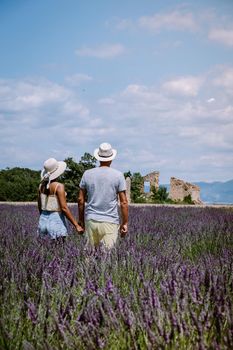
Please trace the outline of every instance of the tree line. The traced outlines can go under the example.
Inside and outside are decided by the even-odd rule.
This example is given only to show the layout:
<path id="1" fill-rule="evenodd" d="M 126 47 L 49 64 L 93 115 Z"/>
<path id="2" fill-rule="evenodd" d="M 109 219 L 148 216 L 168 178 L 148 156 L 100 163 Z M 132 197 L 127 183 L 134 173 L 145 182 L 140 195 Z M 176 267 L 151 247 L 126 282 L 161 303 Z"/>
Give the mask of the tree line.
<path id="1" fill-rule="evenodd" d="M 15 167 L 13 168 L 7 168 L 0 171 L 0 201 L 22 201 L 24 202 L 37 200 L 38 188 L 40 181 L 40 175 L 41 171 L 33 170 L 26 168 Z M 67 169 L 60 177 L 60 181 L 64 183 L 67 194 L 67 202 L 77 202 L 77 195 L 79 188 L 79 184 L 84 171 L 96 167 L 96 160 L 90 153 L 84 153 L 84 154 L 77 163 L 73 158 L 67 158 L 64 160 L 67 164 Z M 132 174 L 129 170 L 123 176 L 131 178 L 131 201 L 134 203 L 173 203 L 168 197 L 168 193 L 166 187 L 160 187 L 157 189 L 152 186 L 150 196 L 146 196 L 143 192 L 143 185 L 144 183 L 142 175 L 138 172 Z M 192 204 L 191 198 L 187 198 L 184 202 Z"/>
<path id="2" fill-rule="evenodd" d="M 15 167 L 13 168 L 7 168 L 0 171 L 0 201 L 37 201 L 38 188 L 41 180 L 40 175 L 41 171 L 33 170 L 26 168 Z M 77 193 L 79 188 L 79 184 L 82 176 L 85 170 L 90 169 L 96 166 L 96 159 L 88 153 L 85 153 L 77 163 L 73 158 L 67 158 L 64 160 L 67 165 L 67 170 L 61 175 L 59 179 L 65 186 L 67 194 L 67 200 L 70 202 L 77 202 Z"/>

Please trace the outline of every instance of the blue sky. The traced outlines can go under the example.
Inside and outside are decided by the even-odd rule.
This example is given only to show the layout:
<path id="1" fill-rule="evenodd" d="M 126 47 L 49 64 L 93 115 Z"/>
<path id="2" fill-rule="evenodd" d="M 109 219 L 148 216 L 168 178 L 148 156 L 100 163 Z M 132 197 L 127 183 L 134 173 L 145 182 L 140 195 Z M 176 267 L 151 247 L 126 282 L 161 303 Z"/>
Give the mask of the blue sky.
<path id="1" fill-rule="evenodd" d="M 123 171 L 140 171 L 143 175 L 154 170 L 160 171 L 160 183 L 168 183 L 171 175 L 192 182 L 199 181 L 228 180 L 233 178 L 233 2 L 229 0 L 164 1 L 156 0 L 81 1 L 77 0 L 0 0 L 0 11 L 0 168 L 19 166 L 40 169 L 47 158 L 54 157 L 59 160 L 71 157 L 78 161 L 85 151 L 91 153 L 102 142 L 109 142 L 119 151 L 113 166 Z"/>

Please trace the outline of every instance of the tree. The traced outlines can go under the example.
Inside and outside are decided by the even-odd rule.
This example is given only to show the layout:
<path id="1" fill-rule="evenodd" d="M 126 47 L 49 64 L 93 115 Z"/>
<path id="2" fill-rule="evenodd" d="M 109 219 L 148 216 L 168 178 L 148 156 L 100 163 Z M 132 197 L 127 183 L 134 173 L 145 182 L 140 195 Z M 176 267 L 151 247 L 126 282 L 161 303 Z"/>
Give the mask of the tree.
<path id="1" fill-rule="evenodd" d="M 38 185 L 40 181 L 40 171 L 30 170 L 32 169 L 15 167 L 11 169 L 7 168 L 3 170 L 0 170 L 0 201 L 35 201 L 37 198 L 38 189 Z"/>
<path id="2" fill-rule="evenodd" d="M 130 177 L 132 180 L 132 173 L 129 171 L 125 172 L 124 171 L 124 176 L 125 178 Z"/>
<path id="3" fill-rule="evenodd" d="M 163 186 L 160 186 L 158 189 L 153 186 L 152 189 L 152 194 L 151 199 L 152 197 L 153 202 L 158 203 L 163 203 L 167 201 L 168 199 L 169 192 L 168 194 L 167 189 L 167 188 Z"/>
<path id="4" fill-rule="evenodd" d="M 82 155 L 80 162 L 78 163 L 84 167 L 84 171 L 88 170 L 89 169 L 94 168 L 96 166 L 96 162 L 97 162 L 96 158 L 94 157 L 90 154 L 86 152 L 85 152 L 83 156 Z"/>
<path id="5" fill-rule="evenodd" d="M 188 204 L 194 204 L 194 203 L 190 194 L 188 194 L 188 195 L 184 197 L 183 202 L 183 203 Z"/>
<path id="6" fill-rule="evenodd" d="M 0 201 L 37 201 L 38 188 L 40 181 L 40 171 L 37 171 L 26 168 L 15 167 L 11 169 L 7 168 L 3 170 L 0 170 Z M 79 163 L 76 162 L 71 158 L 64 159 L 67 164 L 67 169 L 64 173 L 60 178 L 62 183 L 64 182 L 67 194 L 67 200 L 77 202 L 77 195 L 81 178 L 85 170 L 95 167 L 96 159 L 88 153 L 84 153 L 79 162 Z"/>
<path id="7" fill-rule="evenodd" d="M 134 173 L 131 178 L 131 198 L 132 202 L 138 203 L 136 202 L 141 202 L 143 201 L 142 194 L 143 183 L 143 179 L 142 175 L 138 172 L 136 173 Z"/>
<path id="8" fill-rule="evenodd" d="M 74 202 L 78 201 L 77 200 L 77 196 L 79 188 L 79 184 L 81 180 L 83 173 L 87 170 L 95 167 L 96 163 L 96 159 L 91 155 L 88 153 L 84 153 L 84 154 L 81 158 L 81 159 L 78 163 L 73 160 L 73 158 L 66 158 L 65 161 L 67 164 L 67 169 L 61 177 L 61 181 L 64 183 L 67 194 L 67 201 Z"/>

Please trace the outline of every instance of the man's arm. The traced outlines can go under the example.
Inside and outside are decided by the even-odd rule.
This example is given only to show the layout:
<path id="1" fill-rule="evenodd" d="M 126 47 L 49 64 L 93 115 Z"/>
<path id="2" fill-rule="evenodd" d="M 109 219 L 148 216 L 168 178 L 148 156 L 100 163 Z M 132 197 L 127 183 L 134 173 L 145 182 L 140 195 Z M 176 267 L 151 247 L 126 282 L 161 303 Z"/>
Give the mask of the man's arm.
<path id="1" fill-rule="evenodd" d="M 79 217 L 79 221 L 80 225 L 84 228 L 85 224 L 84 221 L 85 205 L 85 200 L 86 190 L 81 188 L 80 188 L 78 196 L 78 207 Z"/>
<path id="2" fill-rule="evenodd" d="M 124 191 L 122 191 L 118 193 L 119 195 L 120 206 L 121 212 L 121 217 L 122 219 L 120 227 L 120 233 L 123 238 L 127 233 L 128 231 L 128 201 L 126 196 L 126 192 Z"/>

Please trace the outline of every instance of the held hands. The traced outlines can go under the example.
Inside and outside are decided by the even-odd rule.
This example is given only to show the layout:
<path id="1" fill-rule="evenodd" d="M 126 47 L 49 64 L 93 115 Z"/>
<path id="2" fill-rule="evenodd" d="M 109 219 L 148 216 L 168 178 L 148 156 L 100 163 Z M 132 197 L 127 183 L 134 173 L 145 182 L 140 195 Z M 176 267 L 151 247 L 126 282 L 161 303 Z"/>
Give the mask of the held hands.
<path id="1" fill-rule="evenodd" d="M 76 223 L 75 228 L 77 233 L 81 235 L 84 234 L 84 229 L 81 225 L 77 224 Z"/>
<path id="2" fill-rule="evenodd" d="M 120 227 L 120 235 L 121 237 L 125 237 L 127 235 L 128 231 L 128 224 L 121 224 Z"/>

